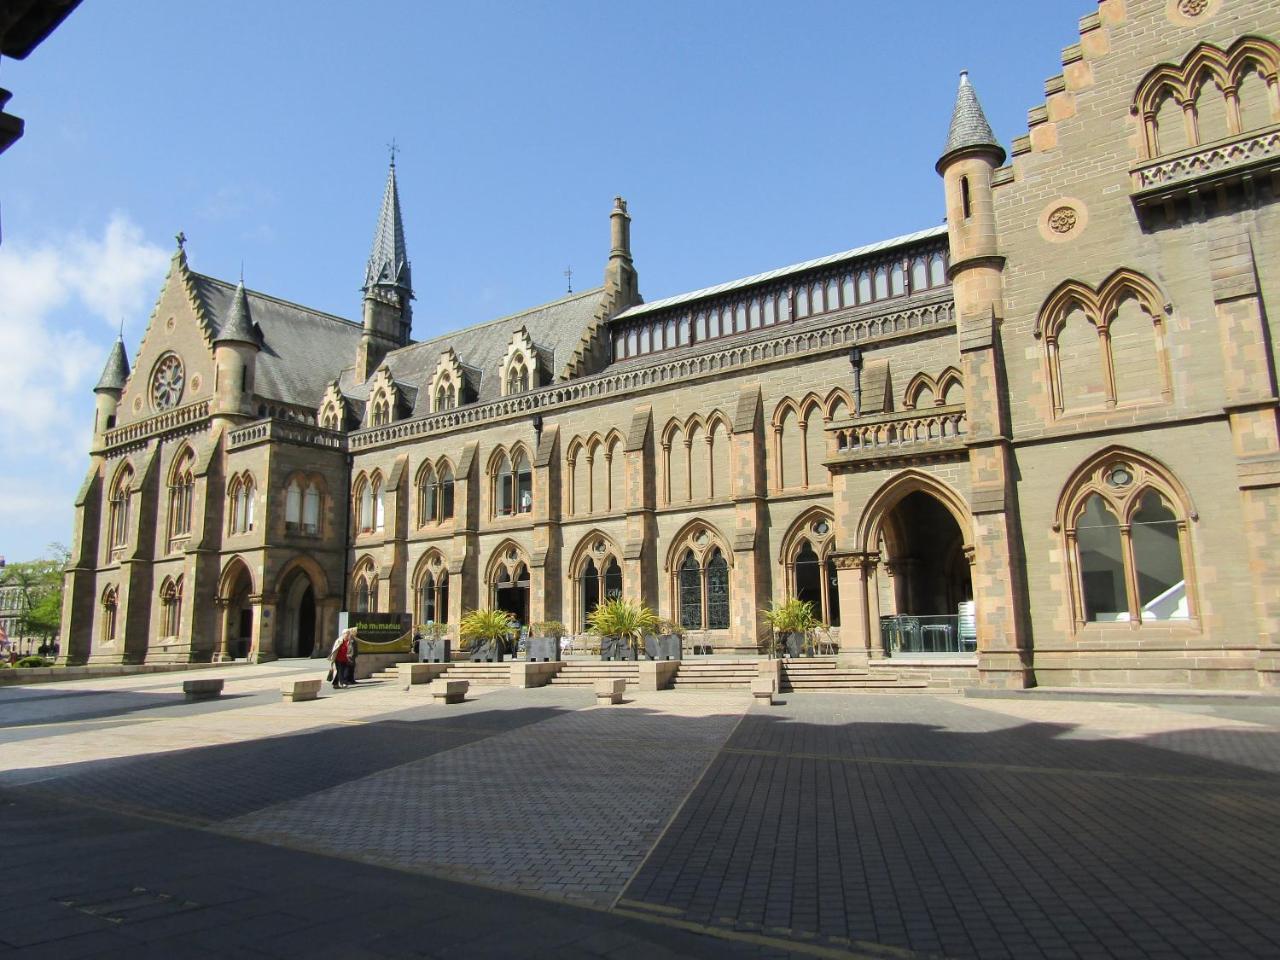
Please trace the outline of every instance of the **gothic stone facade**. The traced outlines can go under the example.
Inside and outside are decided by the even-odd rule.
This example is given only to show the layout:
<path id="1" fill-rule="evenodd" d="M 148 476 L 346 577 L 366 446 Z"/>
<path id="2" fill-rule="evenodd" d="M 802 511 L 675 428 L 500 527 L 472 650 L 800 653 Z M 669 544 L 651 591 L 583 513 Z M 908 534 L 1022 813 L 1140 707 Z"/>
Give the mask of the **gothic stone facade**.
<path id="1" fill-rule="evenodd" d="M 411 287 L 393 167 L 366 276 L 362 323 L 331 317 L 193 273 L 179 248 L 130 374 L 119 344 L 101 382 L 91 468 L 78 500 L 62 649 L 70 662 L 176 661 L 242 653 L 262 659 L 320 652 L 342 608 L 398 611 L 453 625 L 472 607 L 501 604 L 528 622 L 559 619 L 578 632 L 592 603 L 608 592 L 642 599 L 720 651 L 754 651 L 766 632 L 760 614 L 770 601 L 797 594 L 813 602 L 851 662 L 896 657 L 965 683 L 1257 688 L 1276 685 L 1280 660 L 1280 460 L 1272 299 L 1280 281 L 1280 46 L 1276 4 L 1262 0 L 1104 0 L 1088 15 L 1007 158 L 964 78 L 939 172 L 947 226 L 653 303 L 640 300 L 624 202 L 611 214 L 612 243 L 602 287 L 428 342 L 409 341 Z M 977 650 L 958 642 L 972 608 Z M 939 643 L 957 655 L 929 660 Z"/>

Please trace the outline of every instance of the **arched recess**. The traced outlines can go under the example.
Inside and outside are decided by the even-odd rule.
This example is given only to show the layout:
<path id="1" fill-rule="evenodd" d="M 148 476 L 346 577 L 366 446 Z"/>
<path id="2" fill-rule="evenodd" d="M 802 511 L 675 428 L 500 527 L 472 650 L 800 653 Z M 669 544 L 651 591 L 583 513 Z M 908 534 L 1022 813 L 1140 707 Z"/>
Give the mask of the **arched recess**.
<path id="1" fill-rule="evenodd" d="M 587 630 L 587 618 L 596 605 L 606 599 L 623 594 L 623 554 L 616 541 L 600 530 L 593 530 L 581 538 L 570 557 L 569 571 L 573 600 L 572 628 L 579 632 Z"/>
<path id="2" fill-rule="evenodd" d="M 376 566 L 371 556 L 365 555 L 356 562 L 351 575 L 351 609 L 355 612 L 379 612 L 379 580 Z"/>
<path id="3" fill-rule="evenodd" d="M 974 554 L 971 516 L 962 496 L 946 483 L 913 468 L 890 479 L 869 499 L 856 529 L 855 541 L 860 551 L 881 561 L 888 576 L 887 591 L 868 598 L 869 608 L 880 612 L 869 625 L 872 630 L 879 630 L 889 652 L 960 652 L 959 624 L 960 604 L 974 599 L 971 566 Z M 876 593 L 882 582 L 877 574 L 871 578 L 867 588 Z M 888 636 L 882 618 L 892 617 Z"/>
<path id="4" fill-rule="evenodd" d="M 487 587 L 490 607 L 509 612 L 521 626 L 529 624 L 531 575 L 528 552 L 512 539 L 504 539 L 491 553 L 485 569 L 485 582 Z"/>
<path id="5" fill-rule="evenodd" d="M 937 404 L 940 393 L 939 386 L 932 376 L 922 370 L 913 376 L 905 388 L 903 402 L 904 409 L 914 409 L 921 406 L 929 407 Z"/>
<path id="6" fill-rule="evenodd" d="M 277 597 L 277 634 L 275 644 L 276 653 L 280 658 L 313 656 L 329 652 L 322 635 L 323 623 L 320 615 L 321 603 L 328 597 L 328 581 L 322 567 L 310 556 L 300 553 L 286 563 L 276 580 L 275 593 Z"/>
<path id="7" fill-rule="evenodd" d="M 238 659 L 247 657 L 252 648 L 254 610 L 250 599 L 258 594 L 251 569 L 241 556 L 233 556 L 225 563 L 219 578 L 217 601 L 223 611 L 222 626 L 222 649 L 224 654 Z"/>
<path id="8" fill-rule="evenodd" d="M 1072 619 L 1077 631 L 1092 624 L 1123 623 L 1133 630 L 1153 622 L 1194 620 L 1198 617 L 1197 582 L 1190 525 L 1199 518 L 1187 490 L 1169 468 L 1155 458 L 1115 444 L 1095 453 L 1069 476 L 1060 495 L 1054 527 L 1063 538 L 1071 599 Z"/>

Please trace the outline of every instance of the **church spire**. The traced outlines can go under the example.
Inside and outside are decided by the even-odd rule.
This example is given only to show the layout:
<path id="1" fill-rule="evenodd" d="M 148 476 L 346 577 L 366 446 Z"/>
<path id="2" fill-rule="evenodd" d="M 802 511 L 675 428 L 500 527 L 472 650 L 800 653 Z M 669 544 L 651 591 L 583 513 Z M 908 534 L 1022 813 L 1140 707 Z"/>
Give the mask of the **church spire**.
<path id="1" fill-rule="evenodd" d="M 363 289 L 367 293 L 374 287 L 394 287 L 400 290 L 402 298 L 407 301 L 413 297 L 409 262 L 407 257 L 396 175 L 395 162 L 393 153 L 387 179 L 364 281 Z"/>
<path id="2" fill-rule="evenodd" d="M 999 154 L 998 164 L 1004 162 L 1005 152 L 998 142 L 981 106 L 967 72 L 962 70 L 947 142 L 938 169 L 956 151 L 983 148 Z"/>

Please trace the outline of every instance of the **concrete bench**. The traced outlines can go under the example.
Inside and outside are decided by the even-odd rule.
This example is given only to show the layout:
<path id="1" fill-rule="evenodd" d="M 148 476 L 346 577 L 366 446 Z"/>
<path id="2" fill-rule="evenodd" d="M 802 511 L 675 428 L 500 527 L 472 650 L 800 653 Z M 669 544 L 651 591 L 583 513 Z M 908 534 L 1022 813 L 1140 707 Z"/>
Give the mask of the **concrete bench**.
<path id="1" fill-rule="evenodd" d="M 621 704 L 627 681 L 623 678 L 616 679 L 596 679 L 594 685 L 597 705 L 610 704 Z"/>
<path id="2" fill-rule="evenodd" d="M 186 702 L 209 700 L 217 698 L 221 695 L 224 685 L 224 680 L 220 679 L 199 679 L 185 680 L 182 684 Z"/>
<path id="3" fill-rule="evenodd" d="M 443 680 L 432 683 L 432 699 L 441 699 L 447 704 L 459 703 L 464 701 L 469 688 L 469 680 Z"/>
<path id="4" fill-rule="evenodd" d="M 322 682 L 319 678 L 288 681 L 281 684 L 281 692 L 284 699 L 294 702 L 314 700 L 318 698 Z"/>
<path id="5" fill-rule="evenodd" d="M 772 677 L 759 677 L 751 681 L 751 692 L 754 700 L 759 701 L 766 705 L 770 706 L 775 704 L 774 696 L 775 692 L 775 685 Z"/>
<path id="6" fill-rule="evenodd" d="M 402 662 L 396 666 L 399 684 L 406 690 L 411 686 L 431 683 L 448 669 L 449 664 L 445 663 L 425 662 Z"/>

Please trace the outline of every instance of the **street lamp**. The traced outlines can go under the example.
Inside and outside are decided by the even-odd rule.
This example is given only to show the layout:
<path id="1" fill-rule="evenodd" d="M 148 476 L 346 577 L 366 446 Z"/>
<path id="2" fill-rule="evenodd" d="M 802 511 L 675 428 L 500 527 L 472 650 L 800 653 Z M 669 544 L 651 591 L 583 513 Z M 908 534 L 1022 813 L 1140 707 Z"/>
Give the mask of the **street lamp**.
<path id="1" fill-rule="evenodd" d="M 849 353 L 849 360 L 853 370 L 854 382 L 854 394 L 855 416 L 861 416 L 862 411 L 861 384 L 861 376 L 864 358 L 862 348 L 854 346 Z"/>

